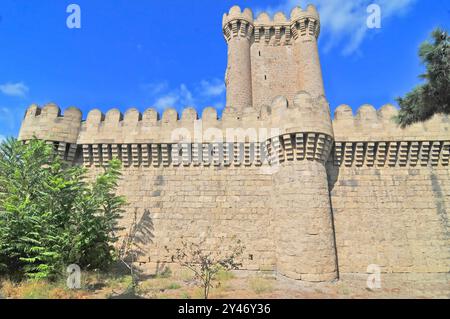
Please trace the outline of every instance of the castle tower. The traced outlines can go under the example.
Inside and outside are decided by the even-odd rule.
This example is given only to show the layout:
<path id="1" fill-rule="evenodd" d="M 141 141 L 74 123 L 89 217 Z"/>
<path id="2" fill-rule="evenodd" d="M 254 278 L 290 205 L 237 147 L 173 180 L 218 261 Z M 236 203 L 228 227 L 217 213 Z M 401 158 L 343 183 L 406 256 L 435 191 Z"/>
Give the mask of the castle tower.
<path id="1" fill-rule="evenodd" d="M 228 62 L 225 79 L 227 90 L 227 98 L 226 105 L 239 112 L 248 107 L 252 107 L 258 110 L 264 105 L 269 105 L 274 98 L 279 95 L 286 96 L 291 104 L 294 97 L 300 91 L 308 92 L 313 97 L 324 95 L 324 89 L 317 42 L 320 31 L 320 20 L 318 12 L 314 6 L 310 5 L 304 11 L 299 7 L 292 9 L 289 20 L 282 12 L 276 13 L 272 18 L 264 11 L 255 20 L 250 9 L 241 10 L 238 6 L 232 7 L 228 14 L 224 14 L 222 25 L 223 33 L 228 45 Z"/>
<path id="2" fill-rule="evenodd" d="M 235 6 L 230 9 L 229 14 L 224 14 L 222 25 L 224 36 L 228 44 L 228 64 L 225 78 L 226 88 L 226 106 L 231 107 L 238 112 L 242 112 L 246 107 L 252 107 L 253 103 L 252 99 L 251 58 L 250 51 L 251 39 L 253 31 L 253 15 L 250 9 L 246 9 L 242 12 L 238 6 Z"/>
<path id="3" fill-rule="evenodd" d="M 336 279 L 338 274 L 333 222 L 326 166 L 334 140 L 334 136 L 329 107 L 325 97 L 317 44 L 320 26 L 319 17 L 315 7 L 310 5 L 305 11 L 298 7 L 292 11 L 290 21 L 285 21 L 278 13 L 272 22 L 266 17 L 258 17 L 266 36 L 262 55 L 272 52 L 274 57 L 281 53 L 285 60 L 290 58 L 291 51 L 296 63 L 290 66 L 283 63 L 282 58 L 270 67 L 276 70 L 275 75 L 291 68 L 296 71 L 291 75 L 292 86 L 286 88 L 286 94 L 293 98 L 275 97 L 270 108 L 272 119 L 271 126 L 281 129 L 279 135 L 272 137 L 268 142 L 272 160 L 274 188 L 273 205 L 273 218 L 275 225 L 277 272 L 290 278 L 308 281 L 327 281 Z M 281 51 L 283 44 L 286 52 Z M 260 28 L 256 21 L 255 28 Z M 284 26 L 284 37 L 281 35 Z M 272 35 L 271 30 L 276 30 Z"/>
<path id="4" fill-rule="evenodd" d="M 275 225 L 276 267 L 277 272 L 288 277 L 308 281 L 325 281 L 337 278 L 337 263 L 327 170 L 325 166 L 332 148 L 334 137 L 329 107 L 325 97 L 317 43 L 320 27 L 319 16 L 314 6 L 310 5 L 305 11 L 298 7 L 292 10 L 290 19 L 286 18 L 283 13 L 276 13 L 272 20 L 267 13 L 261 13 L 254 21 L 250 9 L 242 10 L 235 5 L 223 19 L 223 32 L 228 44 L 228 65 L 226 78 L 227 90 L 227 107 L 231 107 L 240 112 L 251 105 L 255 110 L 264 109 L 266 105 L 270 105 L 265 112 L 270 115 L 270 127 L 279 129 L 279 132 L 267 140 L 274 185 L 272 208 Z"/>
<path id="5" fill-rule="evenodd" d="M 298 7 L 294 8 L 291 13 L 291 28 L 294 32 L 294 36 L 296 39 L 294 45 L 295 54 L 298 60 L 298 80 L 299 90 L 307 92 L 313 97 L 317 97 L 325 94 L 324 90 L 321 67 L 318 50 L 317 41 L 320 31 L 320 21 L 318 13 L 316 9 L 313 5 L 309 5 L 305 11 Z"/>
<path id="6" fill-rule="evenodd" d="M 274 174 L 275 193 L 274 216 L 276 221 L 277 255 L 277 270 L 280 274 L 293 278 L 308 281 L 329 281 L 337 278 L 337 265 L 332 214 L 327 172 L 325 165 L 331 150 L 334 138 L 329 106 L 324 96 L 322 75 L 317 46 L 317 39 L 319 32 L 319 17 L 315 8 L 310 5 L 305 11 L 297 7 L 292 11 L 290 23 L 293 36 L 293 47 L 294 55 L 297 59 L 297 77 L 298 93 L 291 102 L 280 99 L 273 104 L 272 110 L 279 114 L 279 126 L 283 135 L 277 138 L 279 144 L 278 148 L 283 150 L 284 157 L 279 158 L 277 164 L 278 168 Z M 289 157 L 298 159 L 290 161 Z"/>
<path id="7" fill-rule="evenodd" d="M 270 164 L 273 170 L 274 191 L 272 205 L 275 228 L 276 254 L 276 269 L 278 273 L 291 278 L 307 281 L 329 281 L 337 278 L 337 265 L 331 205 L 326 166 L 332 147 L 334 137 L 328 104 L 324 97 L 315 98 L 306 92 L 301 92 L 294 97 L 294 102 L 290 106 L 284 97 L 277 97 L 271 105 L 274 114 L 272 126 L 280 128 L 280 133 L 269 140 L 269 148 L 272 159 Z"/>

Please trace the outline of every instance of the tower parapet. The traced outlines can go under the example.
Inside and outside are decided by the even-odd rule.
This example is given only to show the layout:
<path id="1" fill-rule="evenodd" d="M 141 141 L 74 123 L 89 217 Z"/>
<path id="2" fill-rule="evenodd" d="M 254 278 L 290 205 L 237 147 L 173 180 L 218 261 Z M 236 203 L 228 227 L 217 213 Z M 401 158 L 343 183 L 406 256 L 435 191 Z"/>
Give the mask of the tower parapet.
<path id="1" fill-rule="evenodd" d="M 296 7 L 291 11 L 290 20 L 291 29 L 293 32 L 295 40 L 296 38 L 304 36 L 311 36 L 317 39 L 320 33 L 320 18 L 317 10 L 314 5 L 308 5 L 306 11 L 302 10 L 300 7 Z"/>
<path id="2" fill-rule="evenodd" d="M 42 109 L 35 104 L 31 105 L 27 110 L 21 126 L 18 138 L 24 141 L 30 140 L 36 138 L 52 143 L 62 157 L 70 162 L 74 160 L 81 124 L 82 114 L 78 108 L 74 107 L 69 107 L 61 115 L 61 109 L 55 104 L 51 103 L 44 106 Z"/>
<path id="3" fill-rule="evenodd" d="M 305 12 L 299 7 L 294 8 L 291 12 L 290 18 L 288 19 L 283 12 L 276 12 L 272 20 L 266 12 L 262 12 L 254 21 L 254 42 L 277 46 L 278 45 L 289 45 L 300 36 L 313 36 L 317 39 L 320 32 L 320 21 L 318 13 L 314 6 L 310 5 Z"/>
<path id="4" fill-rule="evenodd" d="M 242 11 L 239 6 L 233 6 L 229 11 L 229 13 L 223 15 L 222 26 L 225 38 L 227 42 L 234 37 L 239 36 L 250 38 L 252 34 L 254 26 L 253 13 L 251 9 L 247 8 Z"/>

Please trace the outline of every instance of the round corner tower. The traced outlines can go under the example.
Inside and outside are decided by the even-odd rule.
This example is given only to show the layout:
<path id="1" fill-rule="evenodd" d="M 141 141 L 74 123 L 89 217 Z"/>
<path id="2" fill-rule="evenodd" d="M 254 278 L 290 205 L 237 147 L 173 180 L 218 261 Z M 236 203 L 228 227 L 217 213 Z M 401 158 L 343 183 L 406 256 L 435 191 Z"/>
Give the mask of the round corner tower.
<path id="1" fill-rule="evenodd" d="M 329 107 L 325 97 L 317 43 L 320 27 L 320 19 L 315 6 L 309 5 L 305 11 L 296 6 L 291 13 L 290 25 L 293 36 L 293 49 L 297 64 L 297 93 L 289 104 L 272 106 L 280 116 L 276 125 L 281 129 L 282 134 L 279 138 L 279 143 L 285 155 L 280 161 L 278 170 L 273 175 L 275 188 L 274 215 L 276 230 L 275 236 L 277 240 L 277 272 L 292 278 L 308 281 L 328 281 L 336 279 L 338 275 L 335 238 L 326 164 L 331 152 L 334 136 Z M 289 160 L 288 152 L 294 153 L 293 161 Z"/>
<path id="2" fill-rule="evenodd" d="M 280 133 L 270 139 L 269 146 L 272 159 L 270 164 L 273 169 L 273 185 L 274 189 L 272 198 L 273 220 L 275 227 L 274 237 L 276 242 L 276 269 L 279 274 L 295 279 L 314 282 L 335 280 L 338 275 L 334 231 L 326 164 L 331 152 L 334 137 L 328 104 L 324 97 L 315 97 L 307 92 L 300 92 L 295 96 L 292 105 L 285 99 L 276 99 L 272 105 L 272 111 L 278 114 L 271 123 L 273 127 L 280 127 Z"/>
<path id="3" fill-rule="evenodd" d="M 291 29 L 293 32 L 295 40 L 294 45 L 295 54 L 297 59 L 298 67 L 298 80 L 299 90 L 308 92 L 313 97 L 317 97 L 325 95 L 320 61 L 317 42 L 320 32 L 320 18 L 316 9 L 313 5 L 309 5 L 305 11 L 298 7 L 294 8 L 291 13 Z"/>
<path id="4" fill-rule="evenodd" d="M 61 158 L 70 162 L 74 161 L 77 149 L 77 142 L 79 133 L 81 128 L 82 114 L 78 108 L 72 107 L 66 108 L 63 115 L 60 108 L 55 103 L 50 103 L 41 108 L 33 103 L 26 111 L 19 132 L 18 139 L 25 142 L 35 138 L 46 141 L 56 147 Z"/>
<path id="5" fill-rule="evenodd" d="M 233 6 L 230 10 L 228 14 L 224 14 L 222 25 L 224 36 L 228 45 L 228 63 L 225 78 L 225 82 L 227 90 L 226 97 L 226 107 L 231 107 L 238 111 L 243 111 L 245 108 L 253 106 L 252 95 L 252 85 L 251 58 L 250 49 L 253 30 L 253 15 L 250 9 L 241 10 L 239 6 Z"/>
<path id="6" fill-rule="evenodd" d="M 276 263 L 276 269 L 279 274 L 295 279 L 309 281 L 327 281 L 336 279 L 338 275 L 334 231 L 326 166 L 333 145 L 334 137 L 329 107 L 325 97 L 317 41 L 320 30 L 319 14 L 314 6 L 310 5 L 304 10 L 298 7 L 293 9 L 289 20 L 281 13 L 277 13 L 272 20 L 267 13 L 261 13 L 254 21 L 250 10 L 241 11 L 239 7 L 234 7 L 223 17 L 223 32 L 228 44 L 228 63 L 226 79 L 227 91 L 227 107 L 232 107 L 240 111 L 249 106 L 258 109 L 271 101 L 269 120 L 265 125 L 279 129 L 279 133 L 271 136 L 267 142 L 274 188 L 272 200 Z"/>

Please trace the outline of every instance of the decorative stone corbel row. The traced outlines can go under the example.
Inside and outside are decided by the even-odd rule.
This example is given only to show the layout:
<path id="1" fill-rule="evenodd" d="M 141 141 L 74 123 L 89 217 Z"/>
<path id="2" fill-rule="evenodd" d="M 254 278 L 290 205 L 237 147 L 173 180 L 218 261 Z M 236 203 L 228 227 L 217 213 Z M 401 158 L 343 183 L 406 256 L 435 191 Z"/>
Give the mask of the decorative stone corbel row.
<path id="1" fill-rule="evenodd" d="M 362 142 L 347 142 L 336 141 L 330 158 L 335 166 L 348 167 L 391 167 L 442 166 L 448 166 L 450 155 L 450 140 L 443 140 L 441 141 L 384 141 L 374 142 L 370 141 Z"/>
<path id="2" fill-rule="evenodd" d="M 52 141 L 46 141 L 65 162 L 72 163 L 77 162 L 77 148 L 80 147 L 80 155 L 85 166 L 100 166 L 105 165 L 113 158 L 119 158 L 125 167 L 195 166 L 259 166 L 264 163 L 274 165 L 289 161 L 312 160 L 323 162 L 330 161 L 334 166 L 345 167 L 424 167 L 449 166 L 450 158 L 450 140 L 434 141 L 413 141 L 347 142 L 337 141 L 333 144 L 331 136 L 320 133 L 292 133 L 272 138 L 262 143 L 225 143 L 133 144 L 85 144 L 81 146 L 71 143 Z"/>
<path id="3" fill-rule="evenodd" d="M 82 145 L 83 162 L 85 166 L 98 166 L 106 165 L 112 158 L 116 157 L 120 159 L 125 167 L 132 167 L 189 166 L 259 166 L 265 163 L 274 165 L 288 161 L 298 161 L 307 160 L 325 163 L 330 153 L 332 146 L 332 137 L 322 133 L 292 133 L 272 138 L 262 143 L 247 142 L 243 143 L 193 143 L 117 144 L 86 144 Z"/>

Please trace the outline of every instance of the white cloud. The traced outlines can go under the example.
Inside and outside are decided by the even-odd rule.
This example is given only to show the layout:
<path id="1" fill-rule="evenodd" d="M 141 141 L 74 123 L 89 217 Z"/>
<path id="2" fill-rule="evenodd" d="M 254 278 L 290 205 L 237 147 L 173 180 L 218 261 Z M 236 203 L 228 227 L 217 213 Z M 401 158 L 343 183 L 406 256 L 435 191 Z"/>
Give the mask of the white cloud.
<path id="1" fill-rule="evenodd" d="M 366 22 L 368 15 L 367 8 L 370 4 L 375 3 L 379 5 L 381 9 L 381 24 L 382 29 L 385 20 L 401 15 L 414 4 L 417 0 L 380 0 L 376 1 L 370 0 L 285 0 L 279 5 L 255 10 L 256 14 L 265 11 L 272 15 L 278 11 L 282 11 L 289 17 L 291 10 L 296 6 L 300 6 L 305 9 L 308 3 L 316 5 L 319 11 L 321 18 L 321 27 L 322 33 L 325 39 L 325 50 L 329 50 L 335 46 L 342 45 L 342 54 L 351 54 L 358 50 L 359 47 L 370 31 L 377 30 L 367 28 Z"/>
<path id="2" fill-rule="evenodd" d="M 181 84 L 180 89 L 180 101 L 186 104 L 186 106 L 191 106 L 196 103 L 191 92 L 187 87 L 185 84 Z"/>
<path id="3" fill-rule="evenodd" d="M 216 78 L 212 79 L 204 80 L 193 84 L 191 89 L 184 83 L 175 88 L 171 88 L 166 81 L 158 83 L 153 83 L 141 85 L 141 88 L 146 91 L 153 100 L 151 105 L 156 108 L 160 112 L 162 112 L 169 107 L 173 107 L 179 110 L 189 106 L 196 106 L 201 108 L 209 105 L 213 105 L 218 109 L 223 109 L 225 102 L 225 86 L 222 81 Z"/>
<path id="4" fill-rule="evenodd" d="M 29 92 L 29 88 L 22 82 L 14 83 L 9 82 L 4 84 L 0 85 L 0 92 L 1 92 L 6 95 L 11 96 L 24 97 Z"/>
<path id="5" fill-rule="evenodd" d="M 191 92 L 185 84 L 181 84 L 178 88 L 172 89 L 157 97 L 153 105 L 158 111 L 162 111 L 170 107 L 181 108 L 195 104 L 195 100 Z"/>
<path id="6" fill-rule="evenodd" d="M 144 91 L 151 95 L 155 95 L 160 93 L 167 89 L 168 87 L 168 82 L 166 81 L 162 81 L 164 82 L 155 83 L 151 83 L 143 84 L 139 87 Z"/>
<path id="7" fill-rule="evenodd" d="M 217 79 L 215 79 L 211 81 L 203 80 L 200 83 L 200 88 L 202 91 L 201 93 L 206 96 L 214 97 L 222 95 L 225 91 L 226 88 L 224 82 Z"/>
<path id="8" fill-rule="evenodd" d="M 169 94 L 159 97 L 153 105 L 154 105 L 154 107 L 161 111 L 168 107 L 173 106 L 179 101 L 179 97 L 175 94 L 173 93 L 169 93 Z"/>

